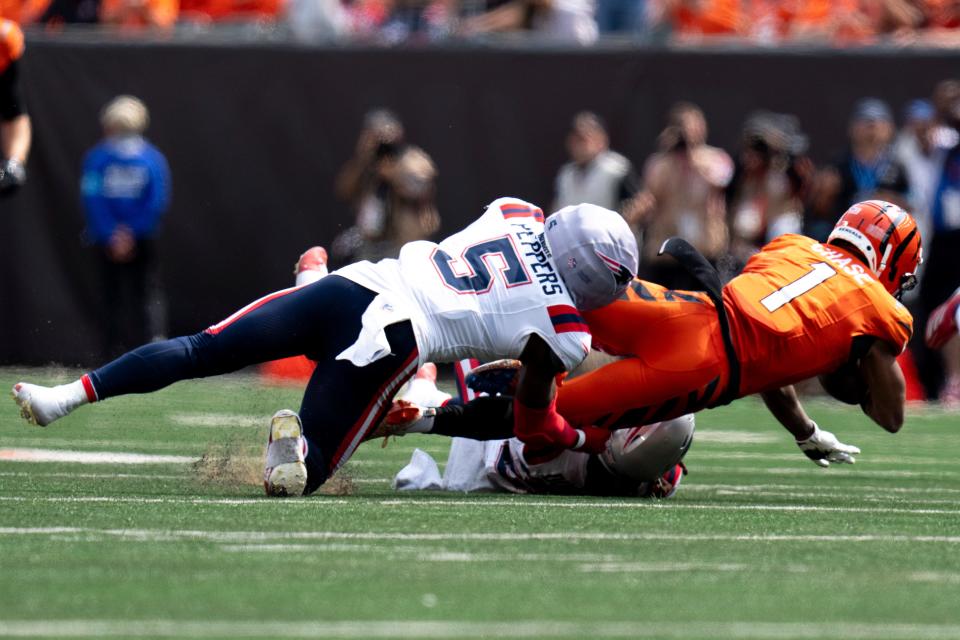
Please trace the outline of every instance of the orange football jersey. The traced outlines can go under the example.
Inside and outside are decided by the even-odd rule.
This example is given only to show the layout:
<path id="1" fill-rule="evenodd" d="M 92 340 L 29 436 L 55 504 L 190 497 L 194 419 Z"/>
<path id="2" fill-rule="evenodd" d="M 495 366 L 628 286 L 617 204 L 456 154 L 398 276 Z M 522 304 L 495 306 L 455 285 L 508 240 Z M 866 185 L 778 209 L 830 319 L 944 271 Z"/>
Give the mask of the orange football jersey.
<path id="1" fill-rule="evenodd" d="M 742 369 L 737 397 L 777 388 L 833 370 L 849 359 L 856 336 L 873 336 L 902 351 L 912 332 L 912 316 L 860 263 L 844 250 L 800 235 L 782 235 L 750 258 L 742 273 L 724 287 L 723 298 L 730 325 L 730 333 Z M 730 372 L 716 309 L 703 292 L 671 291 L 652 283 L 635 280 L 623 299 L 601 309 L 584 313 L 597 348 L 628 357 L 566 382 L 559 390 L 557 410 L 574 425 L 592 424 L 616 428 L 665 420 L 715 404 L 725 392 Z"/>
<path id="2" fill-rule="evenodd" d="M 855 336 L 871 336 L 887 342 L 899 352 L 903 350 L 912 333 L 912 317 L 903 305 L 889 294 L 864 266 L 843 249 L 823 244 L 804 236 L 788 234 L 774 240 L 749 260 L 742 273 L 724 288 L 724 299 L 730 319 L 732 337 L 741 365 L 740 394 L 746 395 L 787 385 L 835 369 L 848 359 Z"/>

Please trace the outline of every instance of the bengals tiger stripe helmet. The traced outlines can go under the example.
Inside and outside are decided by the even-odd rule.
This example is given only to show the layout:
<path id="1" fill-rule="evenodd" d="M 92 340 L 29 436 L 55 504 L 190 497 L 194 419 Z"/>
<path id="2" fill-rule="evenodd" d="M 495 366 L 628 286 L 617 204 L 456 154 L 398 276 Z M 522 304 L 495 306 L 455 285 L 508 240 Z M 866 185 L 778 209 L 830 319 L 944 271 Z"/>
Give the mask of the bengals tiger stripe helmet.
<path id="1" fill-rule="evenodd" d="M 913 217 L 900 207 L 885 201 L 871 200 L 854 204 L 841 217 L 828 237 L 827 243 L 845 242 L 855 248 L 865 260 L 867 265 L 888 292 L 899 298 L 902 293 L 914 288 L 917 283 L 916 273 L 922 261 L 922 249 L 920 232 Z"/>

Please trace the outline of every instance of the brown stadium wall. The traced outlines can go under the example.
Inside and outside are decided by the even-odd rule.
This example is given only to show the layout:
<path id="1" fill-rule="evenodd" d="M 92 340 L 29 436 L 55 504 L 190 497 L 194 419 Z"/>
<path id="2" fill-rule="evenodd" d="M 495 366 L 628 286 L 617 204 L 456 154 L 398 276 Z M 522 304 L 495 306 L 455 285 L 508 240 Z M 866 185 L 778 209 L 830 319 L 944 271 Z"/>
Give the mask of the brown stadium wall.
<path id="1" fill-rule="evenodd" d="M 849 110 L 858 97 L 878 94 L 898 109 L 910 98 L 928 95 L 936 81 L 960 71 L 960 55 L 938 51 L 786 51 L 674 50 L 610 48 L 570 51 L 510 48 L 394 49 L 321 49 L 287 45 L 199 45 L 176 43 L 93 43 L 30 39 L 23 71 L 25 93 L 35 132 L 27 186 L 15 199 L 0 201 L 0 364 L 90 364 L 96 345 L 97 280 L 89 250 L 82 248 L 78 185 L 82 154 L 99 139 L 98 110 L 114 94 L 131 93 L 142 97 L 152 110 L 150 135 L 172 165 L 173 203 L 161 233 L 162 266 L 173 334 L 192 333 L 218 320 L 255 297 L 292 284 L 291 266 L 300 251 L 311 244 L 327 244 L 350 220 L 350 211 L 331 194 L 335 172 L 352 151 L 363 112 L 374 105 L 390 106 L 404 119 L 410 140 L 428 150 L 440 168 L 438 202 L 446 234 L 465 224 L 496 196 L 515 195 L 549 206 L 554 173 L 564 159 L 563 139 L 572 114 L 590 108 L 607 119 L 615 147 L 639 165 L 652 150 L 667 107 L 678 98 L 701 103 L 709 117 L 711 142 L 733 150 L 744 115 L 756 107 L 797 113 L 810 136 L 815 159 L 830 157 L 843 143 Z"/>

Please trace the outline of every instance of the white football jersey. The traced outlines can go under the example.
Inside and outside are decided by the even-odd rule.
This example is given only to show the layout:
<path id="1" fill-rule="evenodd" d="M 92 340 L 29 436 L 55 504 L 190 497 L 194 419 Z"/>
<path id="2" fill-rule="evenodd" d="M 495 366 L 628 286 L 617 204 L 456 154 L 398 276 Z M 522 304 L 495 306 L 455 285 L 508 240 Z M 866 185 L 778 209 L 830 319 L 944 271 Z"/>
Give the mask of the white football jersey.
<path id="1" fill-rule="evenodd" d="M 575 368 L 589 352 L 591 345 L 589 329 L 575 307 L 546 249 L 543 237 L 545 216 L 537 206 L 515 198 L 500 198 L 491 203 L 484 214 L 465 229 L 437 244 L 425 241 L 412 242 L 404 246 L 397 260 L 387 259 L 377 263 L 359 262 L 334 272 L 380 294 L 390 293 L 407 305 L 420 352 L 421 361 L 450 362 L 469 357 L 485 360 L 519 357 L 531 334 L 537 334 L 549 344 L 568 371 Z"/>
<path id="2" fill-rule="evenodd" d="M 483 472 L 488 482 L 497 490 L 516 493 L 551 494 L 579 493 L 584 487 L 589 454 L 566 450 L 559 452 L 555 458 L 538 464 L 530 464 L 523 457 L 524 444 L 516 438 L 504 440 L 484 442 Z"/>

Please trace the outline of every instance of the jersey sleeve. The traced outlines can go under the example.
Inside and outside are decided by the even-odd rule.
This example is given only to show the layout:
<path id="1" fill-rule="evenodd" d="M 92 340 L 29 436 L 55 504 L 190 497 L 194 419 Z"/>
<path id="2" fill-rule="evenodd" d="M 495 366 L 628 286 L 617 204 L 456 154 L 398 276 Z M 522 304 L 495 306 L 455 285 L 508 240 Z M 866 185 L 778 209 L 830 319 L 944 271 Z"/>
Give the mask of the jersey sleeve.
<path id="1" fill-rule="evenodd" d="M 555 354 L 560 360 L 564 367 L 565 371 L 572 371 L 583 361 L 590 352 L 592 341 L 592 337 L 588 326 L 575 307 L 567 305 L 553 305 L 546 307 L 554 335 L 544 337 Z"/>
<path id="2" fill-rule="evenodd" d="M 506 197 L 501 197 L 487 205 L 485 215 L 498 215 L 507 221 L 513 220 L 519 218 L 531 218 L 541 223 L 544 223 L 544 215 L 541 208 L 531 203 L 518 198 Z"/>
<path id="3" fill-rule="evenodd" d="M 913 333 L 913 318 L 909 311 L 897 300 L 883 292 L 882 297 L 875 304 L 877 312 L 868 324 L 863 334 L 873 336 L 885 341 L 895 348 L 899 354 L 904 350 Z"/>

